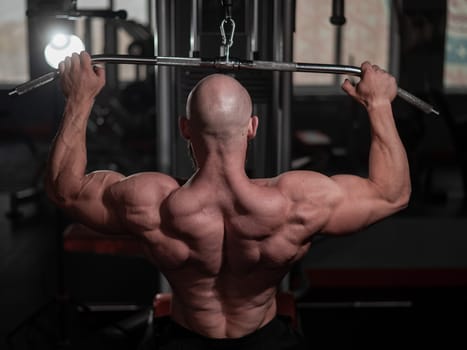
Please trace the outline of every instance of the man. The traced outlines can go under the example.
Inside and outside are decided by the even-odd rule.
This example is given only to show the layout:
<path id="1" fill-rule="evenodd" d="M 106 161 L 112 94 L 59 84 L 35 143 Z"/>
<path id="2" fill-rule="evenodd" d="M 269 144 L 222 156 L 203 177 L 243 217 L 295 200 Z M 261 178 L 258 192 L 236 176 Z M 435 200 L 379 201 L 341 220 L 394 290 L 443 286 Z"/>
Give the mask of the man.
<path id="1" fill-rule="evenodd" d="M 60 65 L 61 87 L 67 100 L 63 119 L 51 149 L 46 180 L 48 196 L 74 219 L 100 232 L 133 234 L 145 242 L 148 257 L 168 279 L 173 293 L 171 323 L 161 336 L 161 350 L 182 343 L 202 350 L 214 346 L 246 349 L 261 346 L 270 349 L 299 348 L 300 341 L 287 325 L 277 319 L 275 297 L 278 284 L 294 263 L 306 254 L 314 233 L 338 235 L 357 231 L 406 207 L 410 194 L 409 168 L 405 151 L 397 132 L 390 104 L 398 92 L 395 78 L 368 62 L 362 64 L 362 79 L 355 87 L 346 79 L 342 89 L 367 108 L 372 134 L 368 178 L 346 175 L 329 177 L 310 171 L 290 171 L 271 179 L 248 179 L 244 169 L 248 140 L 255 138 L 259 118 L 252 116 L 252 104 L 248 92 L 233 78 L 217 74 L 209 76 L 199 82 L 189 95 L 185 117 L 180 119 L 180 132 L 189 141 L 197 167 L 192 177 L 182 187 L 170 176 L 159 173 L 141 173 L 126 177 L 113 171 L 98 171 L 86 175 L 86 125 L 95 98 L 105 83 L 104 69 L 92 66 L 89 54 L 82 52 L 66 59 Z"/>

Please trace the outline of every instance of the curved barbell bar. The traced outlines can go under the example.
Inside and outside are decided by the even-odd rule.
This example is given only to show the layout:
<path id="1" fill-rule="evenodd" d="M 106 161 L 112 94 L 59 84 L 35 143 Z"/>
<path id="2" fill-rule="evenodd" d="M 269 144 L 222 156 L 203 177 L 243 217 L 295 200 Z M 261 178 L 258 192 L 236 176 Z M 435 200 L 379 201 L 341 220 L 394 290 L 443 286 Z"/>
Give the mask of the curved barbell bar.
<path id="1" fill-rule="evenodd" d="M 128 55 L 107 55 L 103 54 L 90 56 L 92 63 L 127 64 L 171 66 L 189 68 L 212 68 L 222 70 L 259 70 L 278 71 L 295 72 L 318 73 L 343 74 L 361 77 L 361 68 L 353 66 L 324 64 L 265 61 L 234 60 L 212 59 L 156 56 L 152 57 L 140 57 Z M 56 79 L 60 73 L 56 70 L 17 86 L 14 90 L 10 91 L 9 95 L 21 95 L 46 84 Z M 427 114 L 432 113 L 439 116 L 439 112 L 429 104 L 405 90 L 398 88 L 398 96 Z"/>

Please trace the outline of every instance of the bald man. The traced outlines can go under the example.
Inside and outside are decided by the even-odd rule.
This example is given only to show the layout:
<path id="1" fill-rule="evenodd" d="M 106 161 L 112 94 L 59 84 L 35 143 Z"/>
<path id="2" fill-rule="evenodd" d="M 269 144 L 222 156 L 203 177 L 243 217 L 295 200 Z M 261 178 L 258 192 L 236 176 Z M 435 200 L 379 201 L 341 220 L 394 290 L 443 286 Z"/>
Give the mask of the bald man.
<path id="1" fill-rule="evenodd" d="M 362 79 L 355 87 L 346 79 L 342 88 L 367 109 L 371 127 L 371 143 L 368 178 L 346 175 L 328 177 L 312 171 L 291 171 L 270 179 L 249 179 L 244 170 L 248 140 L 255 138 L 259 119 L 252 115 L 252 102 L 246 89 L 231 77 L 216 74 L 206 77 L 195 86 L 188 98 L 185 117 L 180 119 L 180 131 L 190 144 L 196 164 L 196 172 L 182 187 L 170 176 L 155 172 L 140 173 L 128 177 L 112 171 L 98 171 L 86 174 L 86 126 L 95 97 L 105 84 L 104 69 L 92 67 L 89 54 L 74 55 L 60 64 L 61 87 L 67 100 L 62 122 L 51 149 L 46 180 L 47 193 L 53 201 L 74 219 L 100 232 L 136 235 L 144 241 L 148 257 L 169 281 L 173 294 L 170 324 L 160 331 L 157 348 L 168 349 L 183 345 L 183 349 L 236 348 L 299 349 L 302 345 L 301 337 L 276 316 L 276 294 L 278 285 L 294 263 L 307 253 L 314 233 L 338 235 L 357 231 L 406 207 L 410 194 L 409 168 L 405 151 L 395 126 L 391 104 L 397 93 L 395 78 L 367 61 L 362 66 Z"/>

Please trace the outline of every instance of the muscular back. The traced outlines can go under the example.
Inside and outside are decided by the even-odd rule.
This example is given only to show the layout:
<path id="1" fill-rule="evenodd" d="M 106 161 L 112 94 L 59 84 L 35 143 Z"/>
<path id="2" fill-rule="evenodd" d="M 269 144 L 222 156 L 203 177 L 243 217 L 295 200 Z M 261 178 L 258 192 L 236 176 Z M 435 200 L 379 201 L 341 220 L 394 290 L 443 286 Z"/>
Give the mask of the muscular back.
<path id="1" fill-rule="evenodd" d="M 167 278 L 173 290 L 173 303 L 172 318 L 186 327 L 210 337 L 238 337 L 254 331 L 272 319 L 276 311 L 275 299 L 276 287 L 293 263 L 304 255 L 309 245 L 307 239 L 310 228 L 301 224 L 310 220 L 300 217 L 301 212 L 291 200 L 281 192 L 277 180 L 267 180 L 251 181 L 247 179 L 214 181 L 195 177 L 181 188 L 175 188 L 160 204 L 160 225 L 146 231 L 144 235 L 148 243 L 148 253 L 150 258 Z M 135 220 L 140 223 L 142 218 L 151 216 L 143 213 Z M 314 215 L 310 212 L 305 215 Z"/>
<path id="2" fill-rule="evenodd" d="M 179 119 L 181 135 L 189 142 L 198 171 L 187 184 L 181 187 L 171 177 L 156 173 L 144 173 L 129 177 L 110 171 L 100 171 L 86 174 L 86 127 L 94 99 L 105 82 L 104 70 L 93 67 L 88 53 L 75 54 L 60 65 L 61 86 L 67 99 L 63 120 L 52 145 L 46 175 L 46 190 L 52 200 L 78 221 L 96 230 L 111 233 L 131 232 L 145 238 L 149 256 L 168 279 L 173 289 L 173 318 L 184 326 L 209 337 L 238 337 L 254 331 L 272 319 L 276 311 L 274 299 L 276 287 L 293 262 L 299 259 L 309 247 L 309 239 L 313 233 L 343 234 L 357 231 L 406 207 L 410 196 L 410 179 L 407 158 L 392 115 L 391 102 L 398 92 L 395 78 L 367 62 L 362 65 L 362 79 L 355 88 L 348 80 L 343 85 L 344 90 L 367 108 L 372 132 L 367 179 L 348 175 L 337 175 L 330 178 L 311 172 L 290 172 L 271 180 L 250 181 L 244 172 L 248 143 L 256 134 L 259 119 L 254 115 L 250 96 L 237 80 L 217 73 L 202 79 L 192 90 L 187 101 L 186 116 Z"/>

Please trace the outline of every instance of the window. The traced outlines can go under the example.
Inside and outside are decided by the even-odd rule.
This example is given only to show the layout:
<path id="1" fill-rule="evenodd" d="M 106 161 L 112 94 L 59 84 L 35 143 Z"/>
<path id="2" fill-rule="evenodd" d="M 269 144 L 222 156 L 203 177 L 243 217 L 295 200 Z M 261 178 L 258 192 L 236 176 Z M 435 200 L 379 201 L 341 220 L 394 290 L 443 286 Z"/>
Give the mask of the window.
<path id="1" fill-rule="evenodd" d="M 354 0 L 345 2 L 345 11 L 346 23 L 341 27 L 342 35 L 339 43 L 337 33 L 338 28 L 330 23 L 329 19 L 332 13 L 332 2 L 328 0 L 296 0 L 296 30 L 294 40 L 294 61 L 299 62 L 325 63 L 336 64 L 336 51 L 341 50 L 340 64 L 358 66 L 364 61 L 368 60 L 388 70 L 389 63 L 390 41 L 390 0 Z M 332 75 L 324 74 L 294 73 L 294 86 L 331 86 L 336 84 L 336 78 Z"/>
<path id="2" fill-rule="evenodd" d="M 1 1 L 0 6 L 0 84 L 13 84 L 25 81 L 29 79 L 28 64 L 27 34 L 26 7 L 25 1 Z"/>
<path id="3" fill-rule="evenodd" d="M 444 79 L 444 88 L 467 88 L 467 1 L 463 0 L 448 0 L 446 33 L 445 54 Z"/>
<path id="4" fill-rule="evenodd" d="M 335 35 L 335 29 L 329 20 L 331 13 L 331 2 L 326 0 L 296 0 L 296 27 L 294 39 L 294 60 L 298 62 L 329 63 L 334 63 Z M 294 85 L 329 85 L 333 83 L 333 76 L 326 74 L 294 73 Z"/>
<path id="5" fill-rule="evenodd" d="M 390 38 L 390 6 L 389 1 L 383 0 L 374 1 L 360 0 L 353 0 L 351 1 L 346 1 L 345 13 L 347 21 L 343 28 L 342 57 L 342 63 L 346 65 L 354 65 L 358 66 L 366 60 L 378 65 L 384 69 L 388 70 L 389 66 Z"/>
<path id="6" fill-rule="evenodd" d="M 92 50 L 91 54 L 100 54 L 104 53 L 111 54 L 128 54 L 128 47 L 134 40 L 125 29 L 117 28 L 117 47 L 116 52 L 105 52 L 104 41 L 105 33 L 104 20 L 100 18 L 93 18 L 91 22 L 92 44 Z M 134 21 L 147 26 L 149 21 L 148 10 L 148 4 L 146 0 L 134 0 L 132 1 L 120 0 L 114 2 L 113 10 L 126 10 L 128 21 Z M 131 81 L 135 79 L 137 66 L 131 65 L 126 65 L 120 64 L 118 67 L 118 76 L 121 81 Z M 78 9 L 107 9 L 109 5 L 108 0 L 78 0 Z M 85 30 L 84 19 L 80 19 L 77 23 L 77 32 L 80 37 L 84 37 Z"/>

